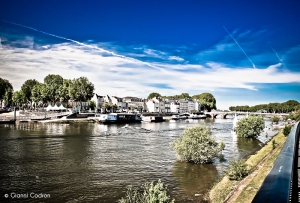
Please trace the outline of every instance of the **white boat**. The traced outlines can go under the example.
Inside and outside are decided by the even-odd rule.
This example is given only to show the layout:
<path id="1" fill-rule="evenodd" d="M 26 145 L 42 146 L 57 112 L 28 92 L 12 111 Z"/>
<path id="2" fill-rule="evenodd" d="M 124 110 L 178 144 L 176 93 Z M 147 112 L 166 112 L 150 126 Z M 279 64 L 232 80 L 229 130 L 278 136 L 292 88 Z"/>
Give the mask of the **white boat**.
<path id="1" fill-rule="evenodd" d="M 179 120 L 180 119 L 178 115 L 172 115 L 171 118 L 171 120 Z"/>

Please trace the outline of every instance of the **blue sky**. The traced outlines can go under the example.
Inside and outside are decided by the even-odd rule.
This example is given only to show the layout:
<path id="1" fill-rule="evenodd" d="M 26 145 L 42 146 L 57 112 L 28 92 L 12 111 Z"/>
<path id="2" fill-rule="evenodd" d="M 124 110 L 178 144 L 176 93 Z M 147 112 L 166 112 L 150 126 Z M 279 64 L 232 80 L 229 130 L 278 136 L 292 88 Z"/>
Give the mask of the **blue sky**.
<path id="1" fill-rule="evenodd" d="M 227 109 L 232 105 L 251 105 L 274 102 L 282 102 L 292 99 L 300 101 L 300 28 L 299 24 L 300 14 L 300 2 L 296 0 L 277 0 L 253 1 L 223 0 L 201 1 L 194 0 L 178 1 L 165 0 L 155 1 L 105 0 L 65 1 L 12 0 L 1 2 L 0 13 L 0 77 L 7 79 L 13 84 L 15 90 L 19 90 L 22 84 L 28 79 L 36 79 L 41 82 L 49 74 L 59 74 L 63 77 L 71 79 L 83 76 L 88 77 L 95 85 L 96 93 L 101 95 L 134 96 L 145 98 L 152 92 L 158 92 L 163 95 L 172 95 L 186 93 L 192 95 L 209 92 L 215 96 L 218 109 Z"/>

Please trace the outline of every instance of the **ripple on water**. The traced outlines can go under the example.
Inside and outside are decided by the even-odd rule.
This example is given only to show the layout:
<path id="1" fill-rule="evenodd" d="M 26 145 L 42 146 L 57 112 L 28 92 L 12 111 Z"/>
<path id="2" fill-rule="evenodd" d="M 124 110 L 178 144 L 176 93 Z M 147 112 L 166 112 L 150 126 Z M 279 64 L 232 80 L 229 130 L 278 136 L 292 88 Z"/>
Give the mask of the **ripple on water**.
<path id="1" fill-rule="evenodd" d="M 228 165 L 228 160 L 248 156 L 260 147 L 258 141 L 235 140 L 230 132 L 232 127 L 232 120 L 215 119 L 214 121 L 195 121 L 188 123 L 183 121 L 158 123 L 148 123 L 130 124 L 130 128 L 121 128 L 125 125 L 77 124 L 64 125 L 56 124 L 36 124 L 2 127 L 0 129 L 2 135 L 0 139 L 0 175 L 3 179 L 0 184 L 6 192 L 17 191 L 34 191 L 48 193 L 59 202 L 114 202 L 123 196 L 128 185 L 139 186 L 146 181 L 155 181 L 160 179 L 168 185 L 172 196 L 179 202 L 196 201 L 194 193 L 204 193 L 222 173 Z M 176 161 L 176 154 L 169 144 L 182 135 L 184 129 L 199 124 L 211 127 L 213 135 L 217 141 L 223 140 L 226 146 L 223 152 L 226 161 L 207 165 L 195 165 Z M 104 137 L 104 131 L 110 132 L 110 136 Z"/>

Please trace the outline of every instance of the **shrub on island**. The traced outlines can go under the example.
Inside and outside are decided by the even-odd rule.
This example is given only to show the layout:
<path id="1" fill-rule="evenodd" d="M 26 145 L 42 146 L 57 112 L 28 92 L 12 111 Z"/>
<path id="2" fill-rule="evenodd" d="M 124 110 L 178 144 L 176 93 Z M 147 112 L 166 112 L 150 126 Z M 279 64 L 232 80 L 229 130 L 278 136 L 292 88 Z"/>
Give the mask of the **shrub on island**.
<path id="1" fill-rule="evenodd" d="M 237 125 L 235 129 L 238 137 L 253 138 L 257 137 L 261 133 L 265 126 L 264 121 L 262 116 L 248 116 L 250 117 L 246 117 L 237 122 Z"/>
<path id="2" fill-rule="evenodd" d="M 215 158 L 219 157 L 221 151 L 225 148 L 225 144 L 221 141 L 220 143 L 216 142 L 214 138 L 211 136 L 211 132 L 209 128 L 205 126 L 193 126 L 195 127 L 185 129 L 183 135 L 173 142 L 171 144 L 177 154 L 178 159 L 182 161 L 194 163 L 198 164 L 211 163 L 213 162 Z"/>
<path id="3" fill-rule="evenodd" d="M 174 199 L 171 199 L 167 194 L 168 190 L 166 185 L 159 180 L 156 184 L 153 182 L 148 182 L 144 183 L 140 189 L 133 189 L 130 185 L 127 189 L 126 196 L 117 201 L 119 202 L 117 203 L 158 203 L 156 202 L 163 203 L 174 203 Z"/>
<path id="4" fill-rule="evenodd" d="M 272 123 L 276 123 L 276 125 L 279 121 L 281 119 L 277 116 L 275 115 L 271 117 L 271 121 Z"/>
<path id="5" fill-rule="evenodd" d="M 240 180 L 247 176 L 249 173 L 248 166 L 245 161 L 246 160 L 240 159 L 242 160 L 234 161 L 230 161 L 230 165 L 228 171 L 225 172 L 225 173 L 231 181 L 232 180 Z"/>

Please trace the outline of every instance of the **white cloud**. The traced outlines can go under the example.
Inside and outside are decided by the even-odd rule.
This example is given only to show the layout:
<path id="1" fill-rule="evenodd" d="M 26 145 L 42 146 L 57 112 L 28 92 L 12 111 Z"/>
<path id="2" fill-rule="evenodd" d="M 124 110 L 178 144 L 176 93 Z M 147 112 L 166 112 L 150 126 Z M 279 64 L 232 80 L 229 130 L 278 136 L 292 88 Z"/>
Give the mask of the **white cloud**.
<path id="1" fill-rule="evenodd" d="M 176 56 L 169 56 L 168 59 L 171 60 L 180 61 L 178 62 L 184 61 L 184 59 L 180 57 Z"/>
<path id="2" fill-rule="evenodd" d="M 79 44 L 67 43 L 40 46 L 34 43 L 33 39 L 27 37 L 17 43 L 24 45 L 19 48 L 13 45 L 2 45 L 2 49 L 0 49 L 0 77 L 7 79 L 13 84 L 15 90 L 19 90 L 22 84 L 29 79 L 36 79 L 41 82 L 49 74 L 59 74 L 64 78 L 74 79 L 83 76 L 88 77 L 90 81 L 95 84 L 97 94 L 118 94 L 118 96 L 130 96 L 147 97 L 150 92 L 158 92 L 164 95 L 172 95 L 187 92 L 191 95 L 200 93 L 204 91 L 214 90 L 216 93 L 218 89 L 235 88 L 239 88 L 251 90 L 258 90 L 255 84 L 268 83 L 284 83 L 299 82 L 300 73 L 286 71 L 284 72 L 280 71 L 280 63 L 259 69 L 240 67 L 230 68 L 223 64 L 214 62 L 201 65 L 193 64 L 180 64 L 149 62 L 144 62 L 136 59 L 112 53 L 105 50 L 101 48 L 93 48 L 93 45 L 83 46 Z M 148 49 L 147 53 L 157 57 L 165 54 L 164 53 Z M 154 87 L 148 84 L 163 84 L 174 89 L 163 89 L 158 87 Z M 182 61 L 181 57 L 171 56 L 167 56 L 172 60 Z M 104 53 L 111 53 L 108 55 Z"/>

